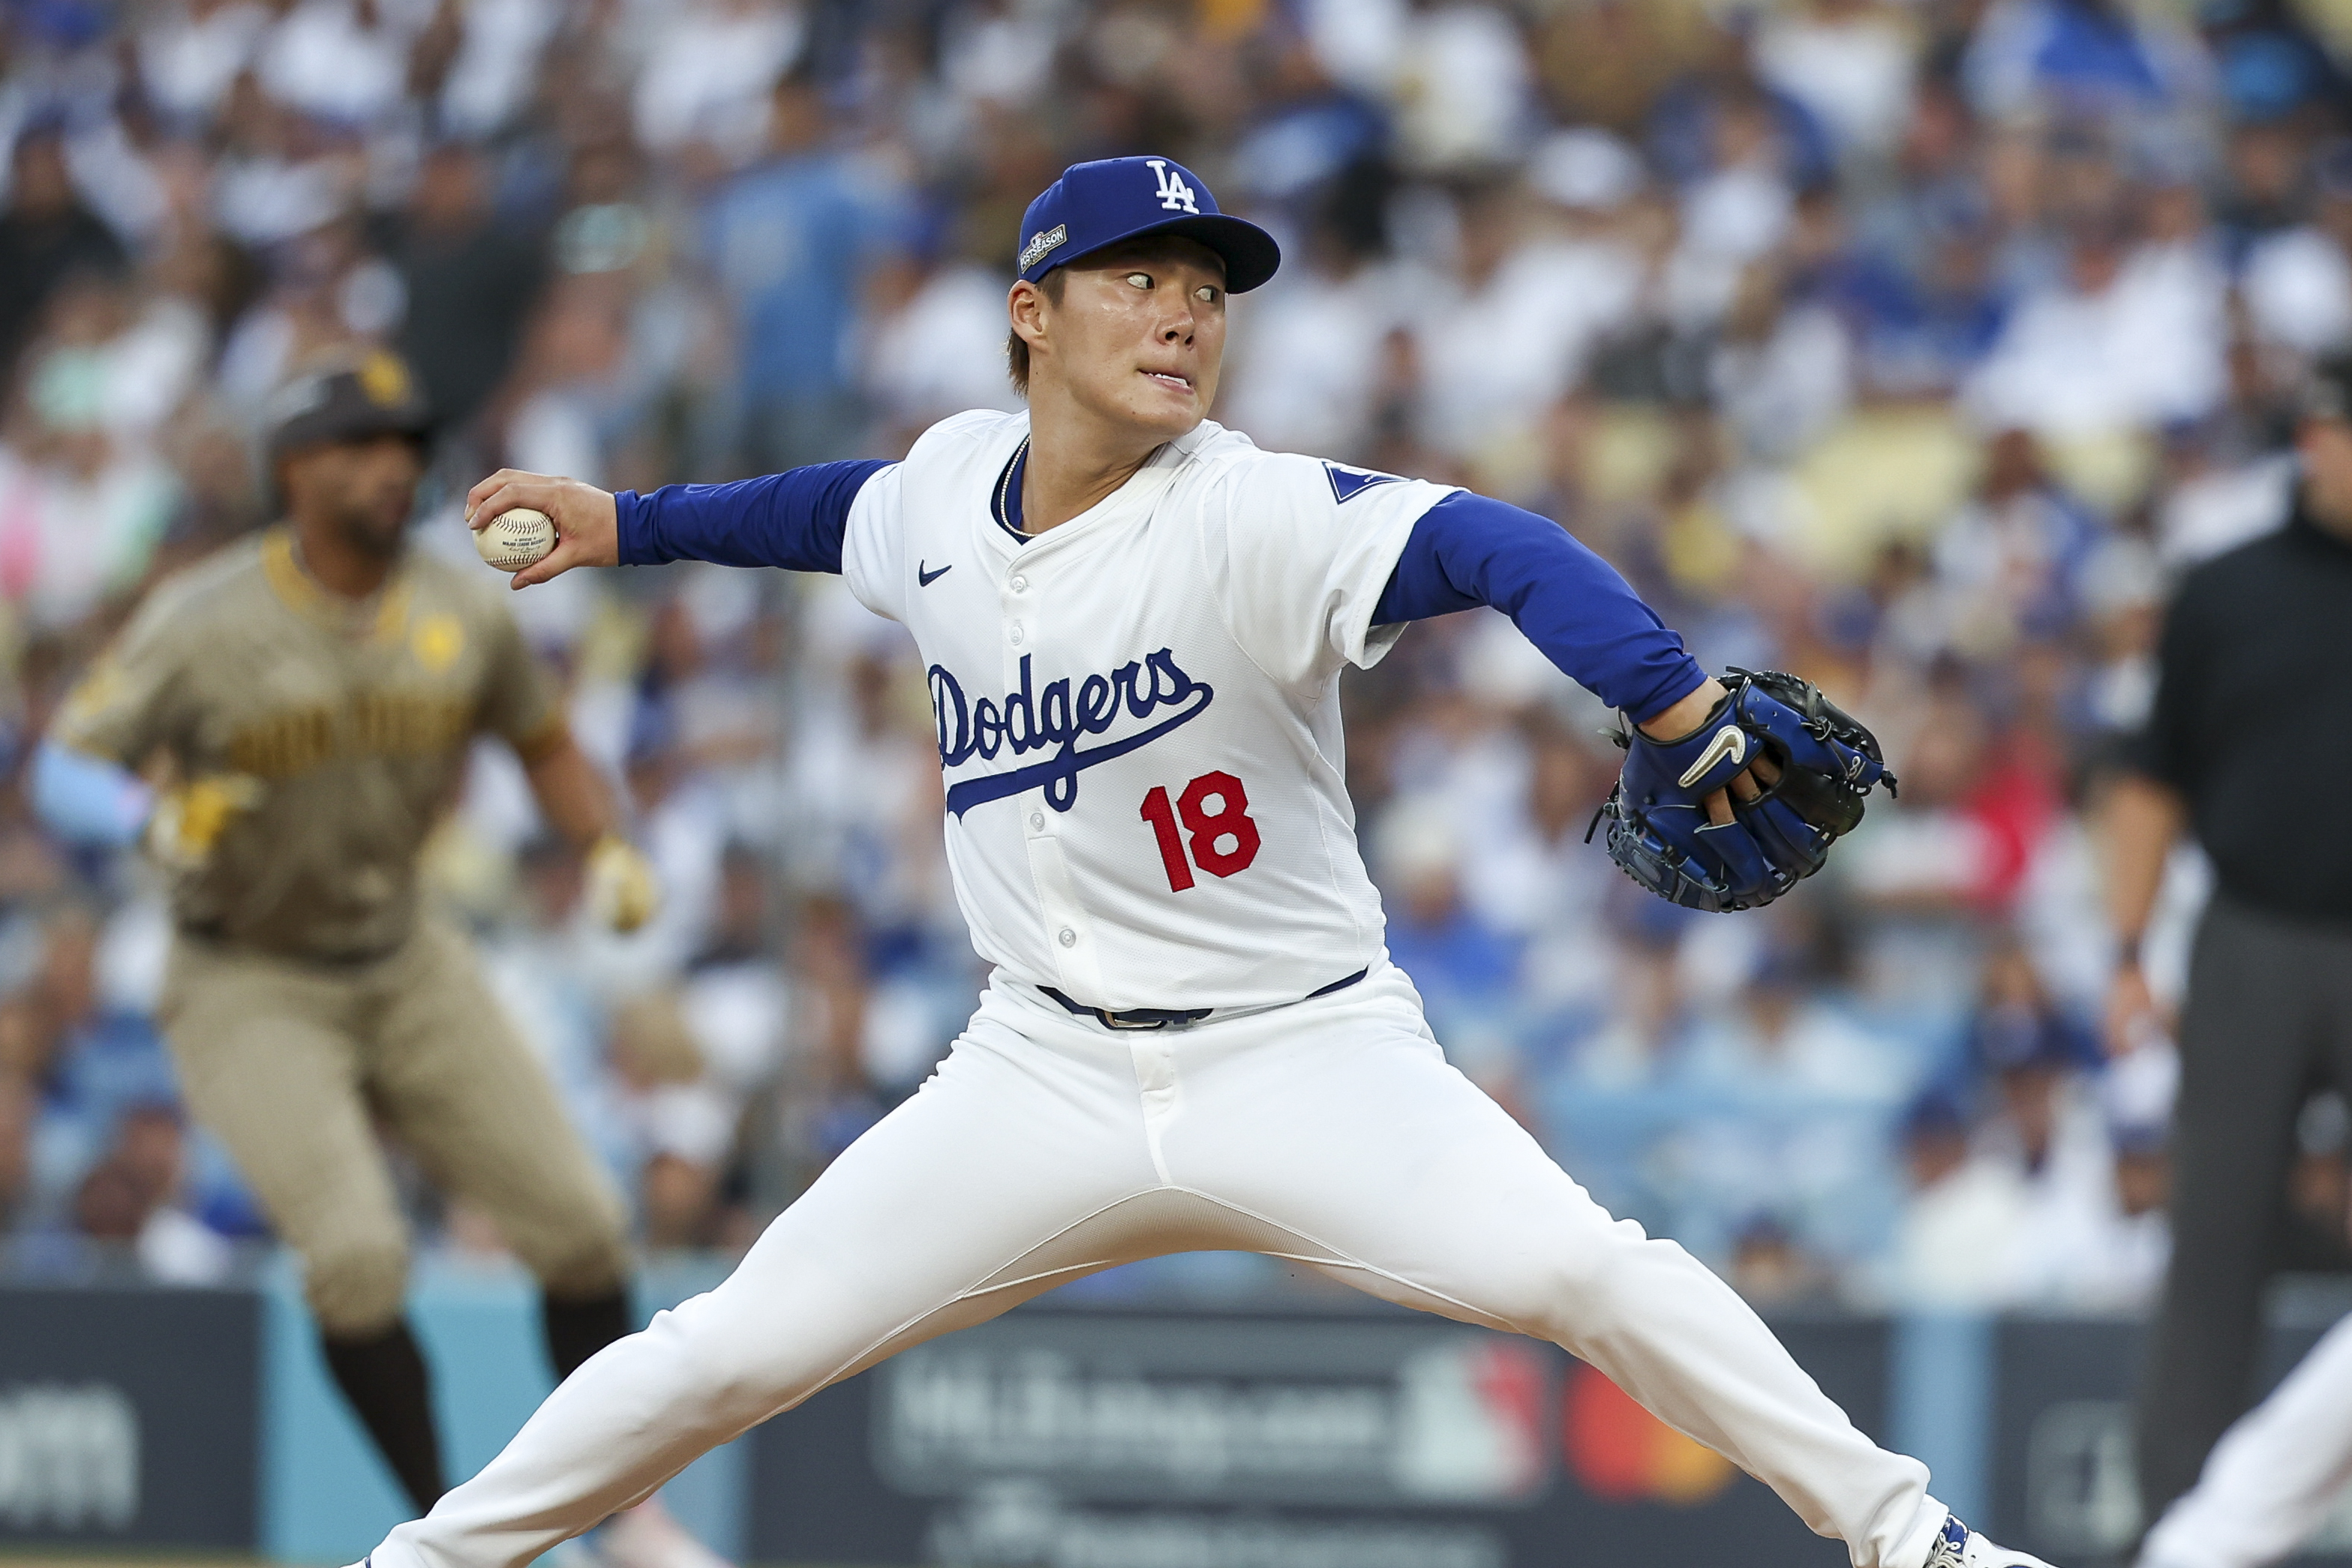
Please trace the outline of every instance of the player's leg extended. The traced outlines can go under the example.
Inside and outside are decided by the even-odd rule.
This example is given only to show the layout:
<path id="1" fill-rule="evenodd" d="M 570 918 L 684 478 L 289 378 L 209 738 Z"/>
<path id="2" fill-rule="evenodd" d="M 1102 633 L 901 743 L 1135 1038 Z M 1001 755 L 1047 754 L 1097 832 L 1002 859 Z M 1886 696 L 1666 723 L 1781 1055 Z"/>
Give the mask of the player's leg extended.
<path id="1" fill-rule="evenodd" d="M 1325 1270 L 1368 1291 L 1454 1317 L 1550 1339 L 1595 1366 L 1660 1417 L 1769 1483 L 1816 1532 L 1845 1540 L 1857 1568 L 1922 1568 L 1947 1511 L 1927 1496 L 1925 1467 L 1875 1447 L 1812 1382 L 1737 1293 L 1673 1242 L 1648 1238 L 1633 1221 L 1614 1221 L 1498 1107 L 1448 1065 L 1423 1030 L 1410 984 L 1391 968 L 1343 993 L 1217 1029 L 1205 1025 L 1174 1046 L 1182 1110 L 1171 1118 L 1160 1142 L 1172 1178 L 1309 1239 L 1302 1256 L 1337 1255 Z"/>
<path id="2" fill-rule="evenodd" d="M 1141 1134 L 1133 1065 L 1114 1042 L 1025 1040 L 986 1005 L 930 1082 L 845 1152 L 766 1232 L 727 1281 L 604 1350 L 573 1373 L 483 1472 L 453 1490 L 427 1519 L 399 1527 L 374 1554 L 375 1568 L 512 1568 L 646 1496 L 702 1452 L 901 1347 L 993 1315 L 1062 1279 L 1153 1250 L 1153 1241 L 1123 1219 L 1129 1200 L 1158 1184 Z"/>
<path id="3" fill-rule="evenodd" d="M 625 1284 L 629 1268 L 623 1203 L 569 1121 L 549 1076 L 515 1032 L 461 936 L 428 922 L 374 978 L 381 1010 L 367 1048 L 368 1082 L 385 1113 L 441 1188 L 483 1210 L 542 1285 L 547 1348 L 558 1382 L 605 1344 L 629 1331 Z"/>
<path id="4" fill-rule="evenodd" d="M 547 1352 L 557 1384 L 632 1329 L 624 1205 L 566 1115 L 554 1086 L 484 982 L 468 945 L 453 930 L 427 923 L 378 976 L 379 1024 L 368 1045 L 370 1080 L 380 1104 L 442 1188 L 485 1212 L 541 1284 L 541 1319 Z M 598 1542 L 598 1555 L 615 1568 L 725 1568 L 653 1499 L 615 1519 Z"/>
<path id="5" fill-rule="evenodd" d="M 2169 1508 L 2147 1538 L 2140 1560 L 2142 1568 L 2253 1568 L 2285 1558 L 2317 1527 L 2328 1504 L 2352 1479 L 2352 1318 L 2333 1327 L 2269 1397 L 2229 1429 L 2213 1449 L 2196 1485 Z"/>
<path id="6" fill-rule="evenodd" d="M 356 1037 L 361 994 L 347 974 L 334 969 L 227 950 L 184 939 L 175 943 L 159 1013 L 193 1115 L 225 1143 L 280 1238 L 303 1258 L 306 1291 L 331 1371 L 415 1505 L 428 1508 L 443 1488 L 425 1365 L 402 1316 L 407 1242 L 394 1190 L 362 1100 Z"/>

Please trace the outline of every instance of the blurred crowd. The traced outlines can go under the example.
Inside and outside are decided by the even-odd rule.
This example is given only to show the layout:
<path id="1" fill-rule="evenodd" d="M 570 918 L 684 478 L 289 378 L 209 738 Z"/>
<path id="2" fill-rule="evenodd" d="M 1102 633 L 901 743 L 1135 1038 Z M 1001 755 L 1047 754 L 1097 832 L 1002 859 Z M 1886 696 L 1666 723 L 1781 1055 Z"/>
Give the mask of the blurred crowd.
<path id="1" fill-rule="evenodd" d="M 2163 599 L 2182 569 L 2281 521 L 2303 368 L 2352 341 L 2352 5 L 2327 0 L 13 0 L 0 55 L 0 599 L 5 765 L 19 772 L 61 692 L 154 578 L 270 518 L 256 425 L 272 387 L 322 349 L 378 341 L 408 356 L 441 416 L 416 547 L 465 551 L 456 498 L 499 464 L 637 489 L 903 449 L 931 420 L 971 406 L 1009 407 L 1003 304 L 1022 206 L 1072 160 L 1167 152 L 1283 240 L 1283 274 L 1235 304 L 1219 417 L 1265 445 L 1473 486 L 1550 516 L 1620 566 L 1705 661 L 1804 673 L 1877 729 L 1903 781 L 1816 879 L 1761 915 L 1689 918 L 1634 889 L 1584 837 L 1616 767 L 1604 714 L 1486 611 L 1428 624 L 1347 685 L 1349 778 L 1391 932 L 1448 1050 L 1608 1204 L 1696 1249 L 1759 1300 L 2136 1310 L 2162 1272 L 2169 1052 L 2158 1038 L 2109 1065 L 2097 1024 L 2110 956 L 2097 880 L 2101 795 L 2148 700 Z M 625 941 L 590 929 L 575 862 L 542 833 L 512 759 L 486 746 L 431 868 L 656 1247 L 736 1247 L 929 1069 L 981 979 L 947 885 L 931 721 L 911 644 L 825 579 L 677 567 L 569 576 L 515 601 L 667 883 L 660 920 Z M 0 1203 L 18 1267 L 66 1272 L 126 1255 L 165 1278 L 214 1278 L 264 1228 L 226 1161 L 183 1117 L 149 1016 L 168 930 L 147 869 L 47 839 L 14 789 L 0 803 Z M 2344 1109 L 2314 1102 L 2295 1190 L 2316 1258 L 2342 1253 Z M 2177 863 L 2151 962 L 2172 985 L 2202 882 L 2193 851 Z M 456 1252 L 496 1252 L 494 1229 L 415 1190 L 417 1224 Z"/>

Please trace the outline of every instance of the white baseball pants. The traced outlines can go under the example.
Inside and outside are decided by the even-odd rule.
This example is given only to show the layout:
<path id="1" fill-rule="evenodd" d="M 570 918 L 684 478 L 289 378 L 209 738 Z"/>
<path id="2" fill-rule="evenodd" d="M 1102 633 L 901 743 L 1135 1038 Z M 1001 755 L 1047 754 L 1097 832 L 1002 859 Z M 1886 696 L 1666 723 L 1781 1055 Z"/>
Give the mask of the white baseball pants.
<path id="1" fill-rule="evenodd" d="M 2144 1568 L 2255 1568 L 2287 1557 L 2310 1536 L 2338 1493 L 2352 1483 L 2352 1317 L 2333 1326 L 2264 1402 L 2232 1425 L 2210 1453 L 2193 1489 L 2172 1503 L 2147 1535 L 2139 1560 Z"/>
<path id="2" fill-rule="evenodd" d="M 1927 1494 L 1924 1466 L 1874 1447 L 1800 1368 L 1738 1295 L 1675 1244 L 1609 1217 L 1507 1115 L 1444 1061 L 1406 976 L 1383 962 L 1366 981 L 1322 998 L 1175 1029 L 1116 1032 L 1000 978 L 933 1079 L 847 1151 L 766 1231 L 729 1279 L 602 1352 L 572 1374 L 490 1465 L 378 1548 L 373 1568 L 514 1568 L 649 1494 L 702 1452 L 904 1348 L 992 1317 L 1067 1279 L 1141 1258 L 1196 1249 L 1253 1250 L 1294 1259 L 1381 1298 L 1554 1342 L 1597 1367 L 1657 1415 L 1769 1483 L 1816 1532 L 1847 1542 L 1855 1568 L 1921 1568 L 1947 1510 Z"/>

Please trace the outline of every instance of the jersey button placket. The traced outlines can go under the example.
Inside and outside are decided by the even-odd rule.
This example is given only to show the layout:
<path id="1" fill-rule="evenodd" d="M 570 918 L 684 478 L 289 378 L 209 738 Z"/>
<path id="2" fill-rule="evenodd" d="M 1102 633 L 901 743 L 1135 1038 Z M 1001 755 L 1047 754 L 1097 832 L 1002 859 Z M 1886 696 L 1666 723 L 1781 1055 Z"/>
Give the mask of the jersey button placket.
<path id="1" fill-rule="evenodd" d="M 1059 814 L 1047 809 L 1042 792 L 1030 793 L 1018 817 L 1043 904 L 1044 933 L 1065 984 L 1092 994 L 1100 984 L 1086 919 L 1058 840 Z M 1032 689 L 1040 689 L 1052 678 L 1044 668 L 1048 654 L 1040 646 L 1041 634 L 1034 618 L 1035 604 L 1027 596 L 1034 584 L 1027 568 L 1004 577 L 1000 591 L 1004 641 L 1004 676 L 1007 691 L 1020 688 L 1024 659 L 1032 665 Z"/>
<path id="2" fill-rule="evenodd" d="M 1002 580 L 999 595 L 1009 676 L 1016 676 L 1021 655 L 1037 653 L 1040 631 L 1035 619 L 1036 605 L 1031 594 L 1033 580 L 1025 564 Z"/>

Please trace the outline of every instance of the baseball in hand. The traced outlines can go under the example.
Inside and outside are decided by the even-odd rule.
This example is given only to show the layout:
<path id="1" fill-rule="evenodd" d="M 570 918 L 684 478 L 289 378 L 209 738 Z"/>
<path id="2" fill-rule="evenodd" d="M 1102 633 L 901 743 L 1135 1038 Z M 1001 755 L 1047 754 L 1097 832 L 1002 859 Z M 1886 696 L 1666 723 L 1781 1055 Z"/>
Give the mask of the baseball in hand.
<path id="1" fill-rule="evenodd" d="M 543 512 L 525 507 L 508 510 L 472 533 L 480 558 L 492 566 L 509 573 L 518 572 L 543 559 L 554 549 L 558 535 L 552 521 Z"/>

